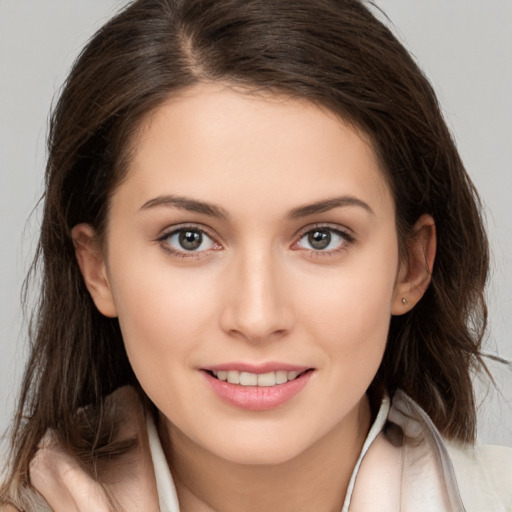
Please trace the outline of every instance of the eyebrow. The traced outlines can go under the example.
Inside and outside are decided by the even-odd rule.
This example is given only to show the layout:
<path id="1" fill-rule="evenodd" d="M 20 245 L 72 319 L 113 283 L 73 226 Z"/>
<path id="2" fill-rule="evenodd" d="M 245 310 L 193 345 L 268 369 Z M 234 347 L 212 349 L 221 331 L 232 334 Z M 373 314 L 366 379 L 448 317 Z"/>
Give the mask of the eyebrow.
<path id="1" fill-rule="evenodd" d="M 143 204 L 140 210 L 144 210 L 155 207 L 160 206 L 172 207 L 184 210 L 198 213 L 222 219 L 230 217 L 227 211 L 220 207 L 215 205 L 185 197 L 170 195 L 163 195 L 150 200 Z"/>
<path id="2" fill-rule="evenodd" d="M 320 201 L 307 205 L 292 209 L 288 215 L 289 218 L 294 219 L 300 218 L 314 214 L 321 213 L 340 207 L 359 207 L 365 210 L 370 214 L 375 215 L 373 209 L 365 202 L 355 197 L 346 195 Z"/>
<path id="3" fill-rule="evenodd" d="M 229 213 L 224 209 L 216 205 L 180 196 L 168 195 L 162 195 L 148 201 L 141 206 L 140 210 L 145 210 L 160 206 L 177 208 L 182 210 L 194 212 L 221 219 L 225 219 L 229 218 Z M 291 219 L 296 219 L 331 210 L 340 207 L 359 207 L 374 215 L 372 208 L 365 202 L 353 196 L 345 195 L 320 201 L 295 208 L 288 213 L 287 217 Z"/>

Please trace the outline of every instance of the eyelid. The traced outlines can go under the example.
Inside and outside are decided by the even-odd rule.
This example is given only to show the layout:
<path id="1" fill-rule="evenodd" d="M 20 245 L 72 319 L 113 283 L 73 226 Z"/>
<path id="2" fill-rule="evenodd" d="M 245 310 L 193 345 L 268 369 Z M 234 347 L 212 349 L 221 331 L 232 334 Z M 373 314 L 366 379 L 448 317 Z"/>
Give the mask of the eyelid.
<path id="1" fill-rule="evenodd" d="M 181 231 L 188 229 L 200 232 L 208 236 L 213 239 L 214 237 L 210 232 L 209 228 L 199 224 L 184 222 L 186 223 L 181 223 L 164 228 L 161 232 L 157 237 L 157 240 L 165 239 L 171 235 L 176 232 Z"/>
<path id="2" fill-rule="evenodd" d="M 347 250 L 349 245 L 353 244 L 356 240 L 352 230 L 338 224 L 320 223 L 316 223 L 302 228 L 295 236 L 295 240 L 292 245 L 292 247 L 297 245 L 304 236 L 313 231 L 320 230 L 330 231 L 343 238 L 344 242 L 337 248 L 329 250 L 317 250 L 304 248 L 300 247 L 294 250 L 298 250 L 308 252 L 316 257 L 320 257 L 333 255 L 343 251 Z"/>
<path id="3" fill-rule="evenodd" d="M 324 229 L 338 233 L 344 237 L 349 241 L 355 241 L 355 237 L 354 232 L 350 229 L 344 226 L 338 225 L 340 224 L 322 223 L 321 222 L 309 225 L 302 228 L 295 234 L 295 238 L 299 239 L 308 233 L 316 229 L 320 230 Z"/>
<path id="4" fill-rule="evenodd" d="M 212 250 L 218 250 L 223 247 L 217 240 L 216 236 L 211 234 L 210 230 L 204 226 L 192 223 L 183 223 L 167 227 L 167 228 L 162 231 L 155 241 L 158 242 L 165 251 L 175 256 L 186 258 L 195 258 L 207 256 L 207 254 Z M 190 251 L 176 249 L 170 246 L 166 241 L 168 239 L 173 235 L 181 231 L 187 230 L 199 232 L 203 235 L 208 237 L 217 247 L 213 249 Z"/>

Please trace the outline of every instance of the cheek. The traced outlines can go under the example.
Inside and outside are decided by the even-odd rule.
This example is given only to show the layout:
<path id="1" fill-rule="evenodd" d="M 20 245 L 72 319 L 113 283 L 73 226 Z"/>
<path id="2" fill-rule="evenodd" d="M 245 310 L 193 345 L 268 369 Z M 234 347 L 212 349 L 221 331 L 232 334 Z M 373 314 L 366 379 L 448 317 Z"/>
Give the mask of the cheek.
<path id="1" fill-rule="evenodd" d="M 333 286 L 321 299 L 317 297 L 311 297 L 313 306 L 307 309 L 305 320 L 306 325 L 314 326 L 318 329 L 317 338 L 320 344 L 325 345 L 325 352 L 335 359 L 339 359 L 353 370 L 360 365 L 364 367 L 368 364 L 374 366 L 379 364 L 385 347 L 390 321 L 390 291 L 379 296 L 375 295 L 375 289 L 371 287 L 363 287 L 360 282 L 350 286 L 350 281 L 345 281 L 343 286 L 339 288 Z"/>
<path id="2" fill-rule="evenodd" d="M 216 320 L 212 305 L 216 303 L 209 290 L 214 290 L 215 286 L 208 286 L 208 277 L 199 273 L 190 273 L 177 271 L 163 265 L 139 265 L 124 261 L 118 261 L 113 279 L 116 285 L 113 291 L 124 341 L 131 364 L 143 387 L 153 381 L 168 381 L 173 372 L 178 376 L 180 363 L 187 363 L 190 356 L 204 339 L 204 330 Z"/>
<path id="3" fill-rule="evenodd" d="M 343 366 L 343 373 L 353 375 L 376 372 L 382 358 L 385 349 L 391 316 L 391 311 L 398 260 L 398 251 L 394 246 L 390 246 L 377 257 L 370 255 L 363 255 L 355 262 L 330 274 L 323 282 L 311 283 L 307 288 L 307 293 L 303 293 L 302 310 L 303 325 L 311 328 L 310 335 L 315 337 L 338 366 Z"/>

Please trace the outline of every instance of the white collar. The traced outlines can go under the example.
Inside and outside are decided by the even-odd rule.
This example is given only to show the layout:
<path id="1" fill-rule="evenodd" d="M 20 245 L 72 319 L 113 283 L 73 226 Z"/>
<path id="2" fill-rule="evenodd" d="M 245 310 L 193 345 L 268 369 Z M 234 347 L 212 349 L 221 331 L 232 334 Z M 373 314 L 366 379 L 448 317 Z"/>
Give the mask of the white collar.
<path id="1" fill-rule="evenodd" d="M 151 414 L 146 414 L 148 436 L 151 455 L 153 462 L 157 488 L 160 512 L 180 512 L 176 489 L 174 483 L 157 431 L 156 427 L 152 418 Z"/>
<path id="2" fill-rule="evenodd" d="M 161 512 L 180 512 L 175 484 L 168 466 L 158 434 L 151 415 L 147 413 L 147 428 L 151 455 L 154 467 L 159 501 L 160 509 Z M 363 459 L 372 444 L 383 429 L 388 417 L 390 409 L 390 401 L 387 394 L 382 400 L 378 413 L 370 429 L 352 473 L 343 506 L 341 512 L 348 512 L 357 476 Z"/>

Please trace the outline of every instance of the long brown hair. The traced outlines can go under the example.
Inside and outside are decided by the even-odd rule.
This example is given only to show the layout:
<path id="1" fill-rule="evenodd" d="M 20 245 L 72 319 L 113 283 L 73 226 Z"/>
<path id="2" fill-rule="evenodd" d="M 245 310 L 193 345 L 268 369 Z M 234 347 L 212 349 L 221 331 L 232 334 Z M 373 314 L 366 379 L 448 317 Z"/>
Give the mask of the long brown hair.
<path id="1" fill-rule="evenodd" d="M 255 91 L 262 91 L 302 98 L 331 110 L 369 135 L 381 162 L 396 204 L 396 225 L 403 248 L 413 225 L 423 212 L 434 216 L 439 248 L 431 284 L 422 300 L 407 315 L 392 317 L 387 348 L 376 379 L 391 393 L 401 387 L 422 406 L 445 436 L 471 442 L 475 436 L 475 409 L 470 372 L 481 364 L 480 347 L 487 320 L 483 292 L 488 269 L 488 245 L 481 218 L 479 200 L 444 121 L 432 87 L 403 46 L 360 0 L 137 0 L 113 18 L 91 40 L 74 65 L 51 118 L 43 223 L 32 275 L 41 272 L 41 290 L 30 333 L 31 350 L 12 432 L 10 475 L 0 494 L 0 502 L 18 487 L 28 485 L 28 465 L 44 432 L 51 427 L 62 443 L 85 462 L 94 463 L 104 455 L 123 448 L 108 445 L 114 419 L 104 407 L 105 397 L 120 385 L 138 385 L 128 361 L 117 320 L 101 316 L 86 290 L 75 257 L 70 231 L 77 223 L 88 222 L 103 235 L 111 193 L 122 179 L 130 158 L 130 144 L 144 118 L 170 96 L 201 81 L 220 81 Z M 86 426 L 74 412 L 88 404 L 96 413 Z"/>

